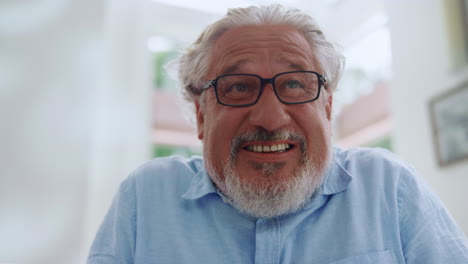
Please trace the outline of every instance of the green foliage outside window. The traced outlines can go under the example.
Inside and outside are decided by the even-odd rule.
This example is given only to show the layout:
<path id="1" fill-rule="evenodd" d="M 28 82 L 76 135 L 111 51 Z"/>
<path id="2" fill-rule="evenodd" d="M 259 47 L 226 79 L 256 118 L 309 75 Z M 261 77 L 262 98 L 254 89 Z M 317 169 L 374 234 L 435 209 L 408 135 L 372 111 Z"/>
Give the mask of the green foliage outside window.
<path id="1" fill-rule="evenodd" d="M 178 55 L 175 49 L 168 51 L 164 51 L 155 53 L 154 58 L 154 71 L 155 71 L 153 83 L 155 88 L 161 90 L 176 91 L 176 81 L 171 77 L 167 73 L 165 68 L 168 63 L 176 59 Z"/>
<path id="2" fill-rule="evenodd" d="M 157 144 L 153 146 L 153 157 L 165 157 L 173 155 L 178 155 L 186 157 L 197 155 L 201 156 L 202 154 L 202 150 L 198 148 L 183 147 L 179 146 L 163 145 Z"/>
<path id="3" fill-rule="evenodd" d="M 366 145 L 366 147 L 377 147 L 384 148 L 388 150 L 393 152 L 393 141 L 391 136 L 389 135 L 388 135 L 384 137 L 376 140 Z"/>

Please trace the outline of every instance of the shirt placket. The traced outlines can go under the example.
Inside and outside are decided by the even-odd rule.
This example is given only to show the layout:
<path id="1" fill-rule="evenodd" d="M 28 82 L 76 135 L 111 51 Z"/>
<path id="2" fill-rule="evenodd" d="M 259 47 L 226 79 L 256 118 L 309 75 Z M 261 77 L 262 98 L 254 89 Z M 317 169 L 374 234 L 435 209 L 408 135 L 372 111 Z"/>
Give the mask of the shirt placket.
<path id="1" fill-rule="evenodd" d="M 278 218 L 273 218 L 271 219 L 258 219 L 256 222 L 256 230 L 255 263 L 258 264 L 272 264 L 279 263 L 280 257 L 280 224 Z"/>

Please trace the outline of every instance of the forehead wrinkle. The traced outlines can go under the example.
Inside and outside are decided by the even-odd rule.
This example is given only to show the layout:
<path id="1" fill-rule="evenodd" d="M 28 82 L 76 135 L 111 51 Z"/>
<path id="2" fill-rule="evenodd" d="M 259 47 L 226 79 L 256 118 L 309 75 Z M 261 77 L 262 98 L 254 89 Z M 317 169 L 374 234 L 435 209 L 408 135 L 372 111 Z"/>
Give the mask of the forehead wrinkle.
<path id="1" fill-rule="evenodd" d="M 296 70 L 311 70 L 307 68 L 316 64 L 312 53 L 312 48 L 309 43 L 302 34 L 295 30 L 288 31 L 281 34 L 265 34 L 261 31 L 256 30 L 250 31 L 239 31 L 235 29 L 231 29 L 220 36 L 215 42 L 211 64 L 210 74 L 224 74 L 237 72 L 249 62 L 256 61 L 260 54 L 265 54 L 272 60 L 287 64 L 287 67 Z M 257 26 L 252 28 L 258 29 Z"/>
<path id="2" fill-rule="evenodd" d="M 222 54 L 230 54 L 237 55 L 235 54 L 246 52 L 245 50 L 269 49 L 275 46 L 279 48 L 277 49 L 282 49 L 287 52 L 303 55 L 309 54 L 311 50 L 308 43 L 303 43 L 307 45 L 304 48 L 304 46 L 295 41 L 286 41 L 277 39 L 272 37 L 271 39 L 253 40 L 245 41 L 241 39 L 236 40 L 226 44 L 223 48 L 223 51 L 219 51 L 219 46 L 217 45 L 216 49 Z"/>
<path id="3" fill-rule="evenodd" d="M 223 63 L 219 64 L 219 66 L 217 70 L 217 74 L 219 75 L 223 75 L 228 74 L 237 73 L 242 66 L 249 63 L 252 60 L 246 59 L 240 59 L 229 65 L 227 65 Z"/>
<path id="4" fill-rule="evenodd" d="M 311 67 L 314 62 L 309 60 L 310 56 L 306 53 L 300 54 L 289 52 L 281 48 L 274 48 L 276 49 L 263 50 L 263 49 L 255 54 L 253 52 L 249 52 L 241 51 L 222 55 L 218 60 L 221 63 L 216 63 L 216 74 L 221 75 L 235 73 L 241 73 L 243 67 L 256 60 L 256 57 L 260 54 L 266 54 L 270 61 L 278 62 L 286 66 L 292 70 L 311 70 L 310 66 Z M 234 60 L 231 64 L 230 61 L 230 57 L 239 57 L 241 58 Z M 229 62 L 229 64 L 228 64 L 224 62 Z"/>

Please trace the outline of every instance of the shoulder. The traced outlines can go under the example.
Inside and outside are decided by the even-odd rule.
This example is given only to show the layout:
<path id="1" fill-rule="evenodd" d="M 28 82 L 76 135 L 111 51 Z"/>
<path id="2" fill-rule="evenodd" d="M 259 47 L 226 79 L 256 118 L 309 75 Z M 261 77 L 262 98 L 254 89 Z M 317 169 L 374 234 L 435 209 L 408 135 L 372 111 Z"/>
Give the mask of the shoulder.
<path id="1" fill-rule="evenodd" d="M 354 184 L 366 189 L 372 188 L 379 189 L 383 188 L 386 193 L 394 192 L 397 195 L 402 195 L 402 192 L 406 192 L 412 189 L 426 188 L 424 181 L 420 177 L 415 169 L 410 165 L 389 151 L 381 148 L 355 148 L 344 150 L 337 148 L 335 151 L 335 161 L 347 171 L 352 176 Z"/>
<path id="2" fill-rule="evenodd" d="M 375 177 L 379 175 L 398 177 L 402 175 L 412 175 L 416 173 L 414 168 L 391 152 L 385 149 L 379 148 L 354 148 L 346 150 L 335 148 L 335 161 L 339 163 L 343 168 L 350 172 L 351 175 L 355 177 L 361 177 L 364 175 Z"/>
<path id="3" fill-rule="evenodd" d="M 381 148 L 375 148 L 360 147 L 344 150 L 339 148 L 335 148 L 335 156 L 343 165 L 348 166 L 353 166 L 357 165 L 366 166 L 372 165 L 389 166 L 393 166 L 402 167 L 406 169 L 412 170 L 412 167 L 391 152 L 385 149 Z"/>
<path id="4" fill-rule="evenodd" d="M 395 199 L 397 199 L 399 206 L 406 205 L 409 203 L 417 203 L 412 206 L 433 207 L 440 201 L 425 181 L 413 167 L 389 151 L 384 149 L 376 148 L 354 148 L 347 150 L 339 150 L 335 151 L 336 160 L 352 175 L 354 184 L 360 186 L 370 192 L 380 190 L 384 195 L 388 196 L 393 194 Z"/>
<path id="5" fill-rule="evenodd" d="M 151 160 L 142 165 L 132 172 L 126 180 L 122 184 L 122 186 L 128 186 L 132 185 L 137 193 L 167 193 L 180 194 L 186 191 L 195 176 L 205 170 L 204 167 L 203 159 L 197 156 L 191 158 L 187 158 L 179 156 L 170 156 L 172 157 L 156 158 Z"/>
<path id="6" fill-rule="evenodd" d="M 164 175 L 186 176 L 187 176 L 199 173 L 203 166 L 203 161 L 201 157 L 197 156 L 191 158 L 187 158 L 179 156 L 169 156 L 171 157 L 155 158 L 145 163 L 131 173 L 136 177 L 164 177 Z"/>

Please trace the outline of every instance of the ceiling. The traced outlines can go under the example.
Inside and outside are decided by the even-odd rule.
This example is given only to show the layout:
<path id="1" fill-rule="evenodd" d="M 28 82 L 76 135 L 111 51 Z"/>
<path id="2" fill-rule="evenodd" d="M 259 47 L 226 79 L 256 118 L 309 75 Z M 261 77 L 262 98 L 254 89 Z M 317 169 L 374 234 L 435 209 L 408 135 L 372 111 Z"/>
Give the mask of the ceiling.
<path id="1" fill-rule="evenodd" d="M 330 39 L 334 42 L 346 46 L 346 43 L 353 39 L 352 32 L 354 32 L 370 18 L 383 11 L 383 1 L 375 0 L 280 0 L 273 1 L 269 0 L 211 0 L 197 1 L 175 0 L 149 0 L 153 2 L 151 13 L 154 34 L 162 35 L 182 41 L 193 41 L 206 25 L 224 15 L 228 8 L 237 7 L 244 7 L 252 5 L 264 5 L 274 3 L 279 3 L 289 7 L 298 8 L 312 15 L 316 20 Z"/>

